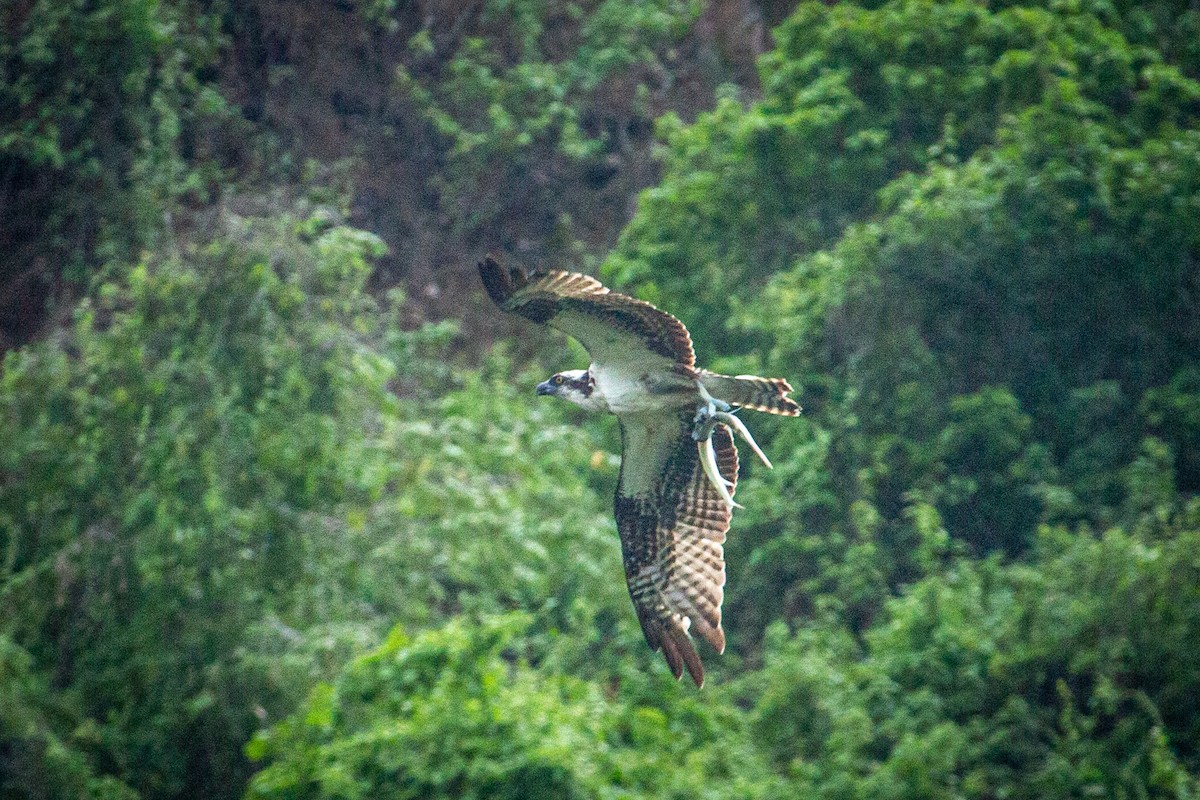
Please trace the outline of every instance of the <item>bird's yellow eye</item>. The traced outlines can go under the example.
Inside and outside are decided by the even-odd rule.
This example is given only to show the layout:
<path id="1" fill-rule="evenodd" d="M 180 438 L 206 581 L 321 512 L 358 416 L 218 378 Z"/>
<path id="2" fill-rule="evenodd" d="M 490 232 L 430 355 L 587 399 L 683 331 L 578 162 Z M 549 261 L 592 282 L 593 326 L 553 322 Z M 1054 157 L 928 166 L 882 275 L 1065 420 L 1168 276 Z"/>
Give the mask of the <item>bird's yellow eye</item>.
<path id="1" fill-rule="evenodd" d="M 553 377 L 553 381 L 555 385 L 562 385 L 564 381 L 563 376 L 559 375 Z"/>

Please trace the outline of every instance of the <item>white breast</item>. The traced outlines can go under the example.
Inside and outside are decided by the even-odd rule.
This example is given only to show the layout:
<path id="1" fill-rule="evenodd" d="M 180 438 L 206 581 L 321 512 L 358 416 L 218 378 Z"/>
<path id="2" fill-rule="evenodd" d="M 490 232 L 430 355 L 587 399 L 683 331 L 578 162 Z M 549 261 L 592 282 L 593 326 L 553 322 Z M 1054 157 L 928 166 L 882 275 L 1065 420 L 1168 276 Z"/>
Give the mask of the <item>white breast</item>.
<path id="1" fill-rule="evenodd" d="M 661 363 L 633 366 L 592 363 L 590 369 L 595 381 L 596 391 L 603 395 L 611 412 L 617 414 L 637 414 L 678 409 L 687 405 L 695 394 L 694 382 L 671 370 L 672 364 L 662 358 Z"/>

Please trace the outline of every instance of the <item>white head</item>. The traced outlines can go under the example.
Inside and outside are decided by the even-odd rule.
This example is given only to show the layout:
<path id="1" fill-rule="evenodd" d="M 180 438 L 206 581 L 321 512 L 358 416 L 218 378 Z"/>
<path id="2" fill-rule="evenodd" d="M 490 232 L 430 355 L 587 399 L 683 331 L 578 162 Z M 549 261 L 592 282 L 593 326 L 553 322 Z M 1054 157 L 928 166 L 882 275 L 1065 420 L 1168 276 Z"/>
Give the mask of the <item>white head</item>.
<path id="1" fill-rule="evenodd" d="M 549 379 L 537 385 L 536 390 L 538 395 L 555 396 L 573 403 L 589 411 L 607 411 L 607 404 L 596 390 L 595 381 L 588 370 L 572 370 L 555 374 Z"/>

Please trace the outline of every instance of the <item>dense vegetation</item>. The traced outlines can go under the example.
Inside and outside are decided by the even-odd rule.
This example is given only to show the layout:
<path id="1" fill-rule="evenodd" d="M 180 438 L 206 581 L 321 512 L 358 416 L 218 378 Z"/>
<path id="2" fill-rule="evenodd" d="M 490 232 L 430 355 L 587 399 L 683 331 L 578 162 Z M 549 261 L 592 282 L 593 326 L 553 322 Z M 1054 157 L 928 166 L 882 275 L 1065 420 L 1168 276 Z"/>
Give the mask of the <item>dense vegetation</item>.
<path id="1" fill-rule="evenodd" d="M 0 796 L 24 798 L 971 798 L 1194 797 L 1200 794 L 1200 23 L 1194 2 L 810 2 L 762 13 L 782 20 L 752 77 L 714 28 L 759 12 L 749 2 L 632 2 L 344 3 L 291 23 L 276 3 L 25 2 L 0 11 L 0 578 Z M 437 270 L 473 248 L 507 250 L 509 259 L 587 267 L 686 320 L 707 367 L 788 376 L 806 410 L 799 420 L 754 419 L 775 471 L 748 465 L 727 553 L 726 654 L 703 653 L 711 675 L 703 691 L 675 682 L 644 643 L 626 595 L 609 503 L 618 465 L 614 425 L 532 397 L 532 384 L 584 355 L 551 335 L 495 319 L 463 265 Z M 348 52 L 280 45 L 282 31 L 324 30 Z M 476 294 L 448 309 L 427 281 Z M 320 116 L 317 86 L 336 97 L 337 121 Z M 546 346 L 505 342 L 495 331 L 521 330 Z"/>

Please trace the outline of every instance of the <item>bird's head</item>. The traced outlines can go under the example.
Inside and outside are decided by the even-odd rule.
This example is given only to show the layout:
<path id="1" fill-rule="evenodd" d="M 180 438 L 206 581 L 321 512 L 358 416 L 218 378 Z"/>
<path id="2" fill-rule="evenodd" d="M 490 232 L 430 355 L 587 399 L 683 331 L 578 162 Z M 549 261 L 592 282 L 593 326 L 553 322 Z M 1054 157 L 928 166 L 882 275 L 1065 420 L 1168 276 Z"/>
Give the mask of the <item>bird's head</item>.
<path id="1" fill-rule="evenodd" d="M 537 385 L 536 390 L 537 394 L 559 397 L 589 410 L 600 410 L 599 398 L 595 393 L 595 384 L 588 370 L 573 370 L 555 374 L 547 380 Z"/>

